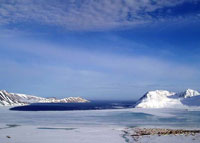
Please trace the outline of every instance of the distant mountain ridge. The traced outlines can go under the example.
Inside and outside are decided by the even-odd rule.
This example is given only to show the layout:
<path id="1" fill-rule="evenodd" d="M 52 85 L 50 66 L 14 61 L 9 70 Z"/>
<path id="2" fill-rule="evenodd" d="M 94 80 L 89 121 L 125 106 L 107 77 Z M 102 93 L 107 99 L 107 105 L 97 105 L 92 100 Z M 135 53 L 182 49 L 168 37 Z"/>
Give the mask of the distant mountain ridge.
<path id="1" fill-rule="evenodd" d="M 148 92 L 142 97 L 138 100 L 135 106 L 137 108 L 183 108 L 196 107 L 200 107 L 200 92 L 191 89 L 187 89 L 186 91 L 178 93 L 172 92 L 165 90 L 160 90 L 150 91 Z"/>
<path id="2" fill-rule="evenodd" d="M 0 90 L 0 106 L 11 106 L 24 105 L 32 103 L 82 103 L 89 102 L 89 101 L 80 97 L 69 97 L 61 99 L 53 98 L 47 98 L 39 97 L 31 95 L 22 94 L 16 93 L 10 93 L 4 90 Z"/>

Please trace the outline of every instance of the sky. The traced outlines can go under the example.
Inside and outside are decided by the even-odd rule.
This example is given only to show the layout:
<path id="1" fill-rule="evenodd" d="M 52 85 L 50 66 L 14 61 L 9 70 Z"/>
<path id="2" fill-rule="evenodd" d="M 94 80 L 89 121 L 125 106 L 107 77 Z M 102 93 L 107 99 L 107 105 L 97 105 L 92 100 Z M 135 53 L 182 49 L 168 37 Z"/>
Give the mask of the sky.
<path id="1" fill-rule="evenodd" d="M 96 100 L 136 100 L 149 90 L 154 90 L 158 89 L 179 92 L 189 88 L 200 90 L 200 0 L 55 0 L 0 0 L 0 89 L 4 89 L 10 92 L 22 93 L 45 97 L 56 97 L 60 98 L 72 96 L 79 96 L 87 99 Z"/>

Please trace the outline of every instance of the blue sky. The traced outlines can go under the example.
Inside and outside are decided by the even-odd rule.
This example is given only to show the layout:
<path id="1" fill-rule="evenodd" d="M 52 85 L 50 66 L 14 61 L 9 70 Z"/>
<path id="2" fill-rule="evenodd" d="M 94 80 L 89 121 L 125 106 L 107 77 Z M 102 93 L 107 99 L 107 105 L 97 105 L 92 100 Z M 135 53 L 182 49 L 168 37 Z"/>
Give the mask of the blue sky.
<path id="1" fill-rule="evenodd" d="M 190 88 L 200 90 L 200 4 L 200 0 L 114 0 L 51 0 L 0 0 L 0 88 L 13 92 L 32 94 L 45 97 L 55 97 L 80 96 L 89 99 L 128 99 L 133 100 L 138 98 L 144 94 L 147 90 L 164 89 L 178 92 Z"/>

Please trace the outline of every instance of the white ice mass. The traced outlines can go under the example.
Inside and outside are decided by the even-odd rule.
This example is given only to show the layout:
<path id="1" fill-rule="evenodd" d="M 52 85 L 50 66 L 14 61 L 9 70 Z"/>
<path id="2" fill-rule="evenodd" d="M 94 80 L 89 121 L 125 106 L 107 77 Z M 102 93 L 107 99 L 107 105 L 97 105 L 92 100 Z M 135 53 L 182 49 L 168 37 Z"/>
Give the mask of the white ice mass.
<path id="1" fill-rule="evenodd" d="M 138 108 L 187 108 L 200 107 L 200 93 L 197 91 L 191 89 L 187 89 L 186 91 L 178 93 L 166 91 L 167 90 L 160 90 L 150 91 L 146 93 L 143 97 L 138 100 L 135 107 Z"/>
<path id="2" fill-rule="evenodd" d="M 47 98 L 39 97 L 31 95 L 22 94 L 14 93 L 10 93 L 4 90 L 0 90 L 0 106 L 21 105 L 23 105 L 33 103 L 78 103 L 76 102 L 81 103 L 87 102 L 89 101 L 80 97 L 70 97 L 61 99 L 53 98 Z"/>

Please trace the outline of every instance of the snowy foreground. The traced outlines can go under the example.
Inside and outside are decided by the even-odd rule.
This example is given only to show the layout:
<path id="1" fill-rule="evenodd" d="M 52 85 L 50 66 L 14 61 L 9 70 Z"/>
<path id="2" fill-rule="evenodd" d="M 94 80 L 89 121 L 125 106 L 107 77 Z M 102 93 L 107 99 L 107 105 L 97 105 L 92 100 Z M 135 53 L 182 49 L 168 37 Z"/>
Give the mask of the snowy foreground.
<path id="1" fill-rule="evenodd" d="M 21 111 L 12 111 L 8 110 L 8 107 L 1 107 L 0 110 L 0 142 L 2 143 L 6 142 L 13 143 L 78 143 L 123 143 L 130 142 L 128 143 L 137 142 L 133 138 L 123 131 L 131 132 L 132 128 L 173 128 L 196 129 L 200 129 L 200 111 L 176 110 L 162 109 L 128 109 L 108 110 L 104 110 L 70 111 L 41 111 L 37 112 Z M 138 142 L 143 143 L 170 143 L 195 143 L 200 142 L 200 138 L 198 134 L 194 136 L 175 135 L 163 136 L 154 135 L 150 136 L 145 136 L 139 139 Z"/>

